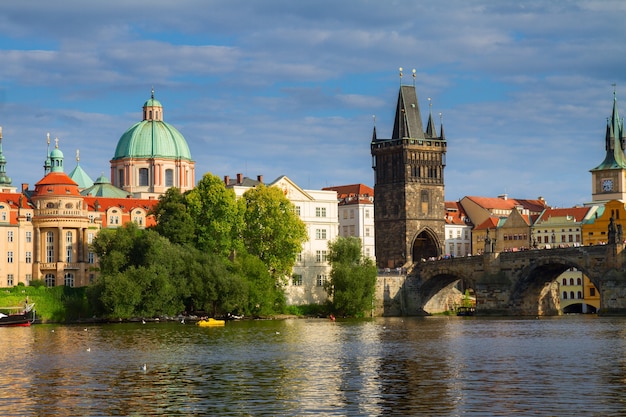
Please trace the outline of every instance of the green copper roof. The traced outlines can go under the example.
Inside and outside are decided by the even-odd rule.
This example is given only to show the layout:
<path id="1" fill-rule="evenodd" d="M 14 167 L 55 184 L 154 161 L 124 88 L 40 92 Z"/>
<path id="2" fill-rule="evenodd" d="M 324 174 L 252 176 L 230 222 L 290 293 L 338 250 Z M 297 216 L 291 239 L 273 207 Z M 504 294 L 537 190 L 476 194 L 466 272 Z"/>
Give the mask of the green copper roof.
<path id="1" fill-rule="evenodd" d="M 126 198 L 132 194 L 127 192 L 112 185 L 107 177 L 102 175 L 97 178 L 95 182 L 92 186 L 81 191 L 81 195 L 86 196 L 102 197 L 119 198 Z"/>
<path id="2" fill-rule="evenodd" d="M 162 107 L 162 104 L 157 100 L 153 97 L 149 99 L 144 103 L 144 107 Z"/>
<path id="3" fill-rule="evenodd" d="M 73 169 L 69 175 L 70 178 L 77 183 L 80 189 L 85 189 L 93 186 L 94 182 L 87 173 L 83 170 L 81 166 L 77 163 L 76 167 Z"/>
<path id="4" fill-rule="evenodd" d="M 610 169 L 626 169 L 626 156 L 624 152 L 626 145 L 626 133 L 623 120 L 619 118 L 616 95 L 614 91 L 614 100 L 611 118 L 607 120 L 607 125 L 605 141 L 606 157 L 602 163 L 590 171 L 594 171 Z"/>
<path id="5" fill-rule="evenodd" d="M 150 158 L 157 157 L 169 159 L 182 159 L 191 160 L 191 155 L 186 141 L 182 134 L 175 128 L 166 122 L 145 120 L 135 124 L 122 135 L 118 142 L 113 159 L 134 158 Z"/>

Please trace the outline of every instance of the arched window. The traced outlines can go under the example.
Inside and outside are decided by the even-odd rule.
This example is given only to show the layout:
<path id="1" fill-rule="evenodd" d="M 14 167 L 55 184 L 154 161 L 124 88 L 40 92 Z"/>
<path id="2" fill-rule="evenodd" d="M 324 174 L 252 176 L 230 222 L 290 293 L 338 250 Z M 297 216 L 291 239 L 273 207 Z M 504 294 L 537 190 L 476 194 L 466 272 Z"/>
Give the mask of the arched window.
<path id="1" fill-rule="evenodd" d="M 572 278 L 571 277 L 569 281 L 570 285 L 572 285 L 573 287 L 574 283 L 574 279 Z"/>
<path id="2" fill-rule="evenodd" d="M 570 294 L 570 299 L 574 299 L 575 297 L 574 291 L 571 291 Z"/>
<path id="3" fill-rule="evenodd" d="M 564 278 L 562 280 L 562 285 L 565 286 L 567 285 L 567 280 L 568 279 Z"/>
<path id="4" fill-rule="evenodd" d="M 166 187 L 170 187 L 174 186 L 174 174 L 172 169 L 166 169 L 165 172 L 165 185 Z"/>
<path id="5" fill-rule="evenodd" d="M 70 263 L 73 262 L 73 236 L 72 231 L 67 231 L 66 234 L 66 240 L 65 244 L 66 252 L 66 262 Z"/>
<path id="6" fill-rule="evenodd" d="M 50 263 L 54 262 L 54 232 L 50 231 L 46 233 L 46 263 Z"/>
<path id="7" fill-rule="evenodd" d="M 148 186 L 149 184 L 149 172 L 147 168 L 140 168 L 139 171 L 139 186 Z"/>
<path id="8" fill-rule="evenodd" d="M 581 278 L 577 278 L 577 285 L 582 285 L 582 281 Z"/>
<path id="9" fill-rule="evenodd" d="M 582 299 L 583 298 L 582 293 L 583 292 L 579 291 L 577 293 L 577 297 L 578 299 Z"/>
<path id="10" fill-rule="evenodd" d="M 64 281 L 64 285 L 68 287 L 74 287 L 74 276 L 73 274 L 68 272 L 68 273 L 65 274 Z"/>
<path id="11" fill-rule="evenodd" d="M 56 285 L 55 280 L 55 275 L 50 273 L 45 275 L 45 283 L 47 287 L 53 287 Z"/>
<path id="12" fill-rule="evenodd" d="M 563 299 L 567 299 L 567 292 L 565 291 L 563 291 L 562 297 Z"/>

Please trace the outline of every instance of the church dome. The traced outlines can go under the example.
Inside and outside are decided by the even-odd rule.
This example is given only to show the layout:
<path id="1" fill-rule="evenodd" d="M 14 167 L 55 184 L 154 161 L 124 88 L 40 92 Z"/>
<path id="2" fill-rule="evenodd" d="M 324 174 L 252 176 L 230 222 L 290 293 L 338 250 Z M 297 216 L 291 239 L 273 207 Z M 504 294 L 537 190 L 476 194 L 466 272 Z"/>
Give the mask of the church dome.
<path id="1" fill-rule="evenodd" d="M 191 154 L 187 142 L 181 133 L 173 126 L 163 121 L 163 108 L 160 102 L 154 98 L 154 90 L 151 98 L 144 103 L 143 110 L 143 120 L 137 123 L 127 130 L 120 138 L 117 145 L 113 160 L 132 158 L 158 158 L 191 161 Z"/>

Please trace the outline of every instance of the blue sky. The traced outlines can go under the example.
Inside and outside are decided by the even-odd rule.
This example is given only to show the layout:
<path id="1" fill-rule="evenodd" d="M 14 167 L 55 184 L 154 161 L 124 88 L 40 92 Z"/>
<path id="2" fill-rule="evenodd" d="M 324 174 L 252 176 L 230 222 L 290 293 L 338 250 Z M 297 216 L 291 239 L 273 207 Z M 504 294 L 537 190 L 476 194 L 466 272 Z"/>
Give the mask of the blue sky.
<path id="1" fill-rule="evenodd" d="M 611 114 L 614 84 L 622 117 L 626 114 L 626 3 L 620 0 L 576 1 L 391 1 L 181 0 L 83 2 L 76 0 L 1 2 L 0 3 L 0 124 L 3 128 L 3 150 L 14 185 L 29 183 L 31 187 L 43 176 L 47 132 L 58 139 L 65 158 L 66 173 L 75 167 L 75 150 L 80 149 L 80 164 L 92 178 L 110 174 L 109 161 L 123 132 L 141 119 L 141 108 L 152 88 L 164 107 L 164 120 L 177 128 L 186 138 L 196 164 L 196 179 L 209 172 L 221 177 L 241 173 L 253 177 L 262 174 L 267 182 L 285 174 L 306 190 L 358 182 L 374 186 L 369 145 L 375 116 L 378 137 L 390 137 L 399 84 L 398 67 L 405 68 L 404 83 L 411 84 L 410 70 L 416 68 L 416 87 L 425 124 L 430 96 L 434 115 L 442 112 L 448 147 L 445 175 L 447 201 L 468 195 L 493 196 L 504 193 L 516 198 L 545 198 L 550 205 L 564 207 L 591 201 L 591 169 L 603 161 L 606 118 Z"/>

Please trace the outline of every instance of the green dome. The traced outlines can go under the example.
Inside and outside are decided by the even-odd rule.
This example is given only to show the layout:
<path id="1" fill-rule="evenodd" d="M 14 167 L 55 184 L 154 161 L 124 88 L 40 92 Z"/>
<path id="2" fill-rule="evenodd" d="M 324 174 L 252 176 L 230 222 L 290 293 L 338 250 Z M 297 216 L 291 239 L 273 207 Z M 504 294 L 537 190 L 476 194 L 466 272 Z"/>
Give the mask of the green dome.
<path id="1" fill-rule="evenodd" d="M 162 107 L 162 104 L 157 100 L 152 97 L 153 98 L 148 99 L 144 104 L 144 107 Z"/>
<path id="2" fill-rule="evenodd" d="M 175 128 L 166 122 L 153 120 L 144 120 L 135 124 L 122 135 L 118 142 L 113 160 L 128 158 L 150 158 L 157 157 L 169 159 L 182 159 L 191 160 L 191 155 L 187 142 L 181 133 Z M 155 101 L 157 100 L 151 99 L 147 101 Z"/>

